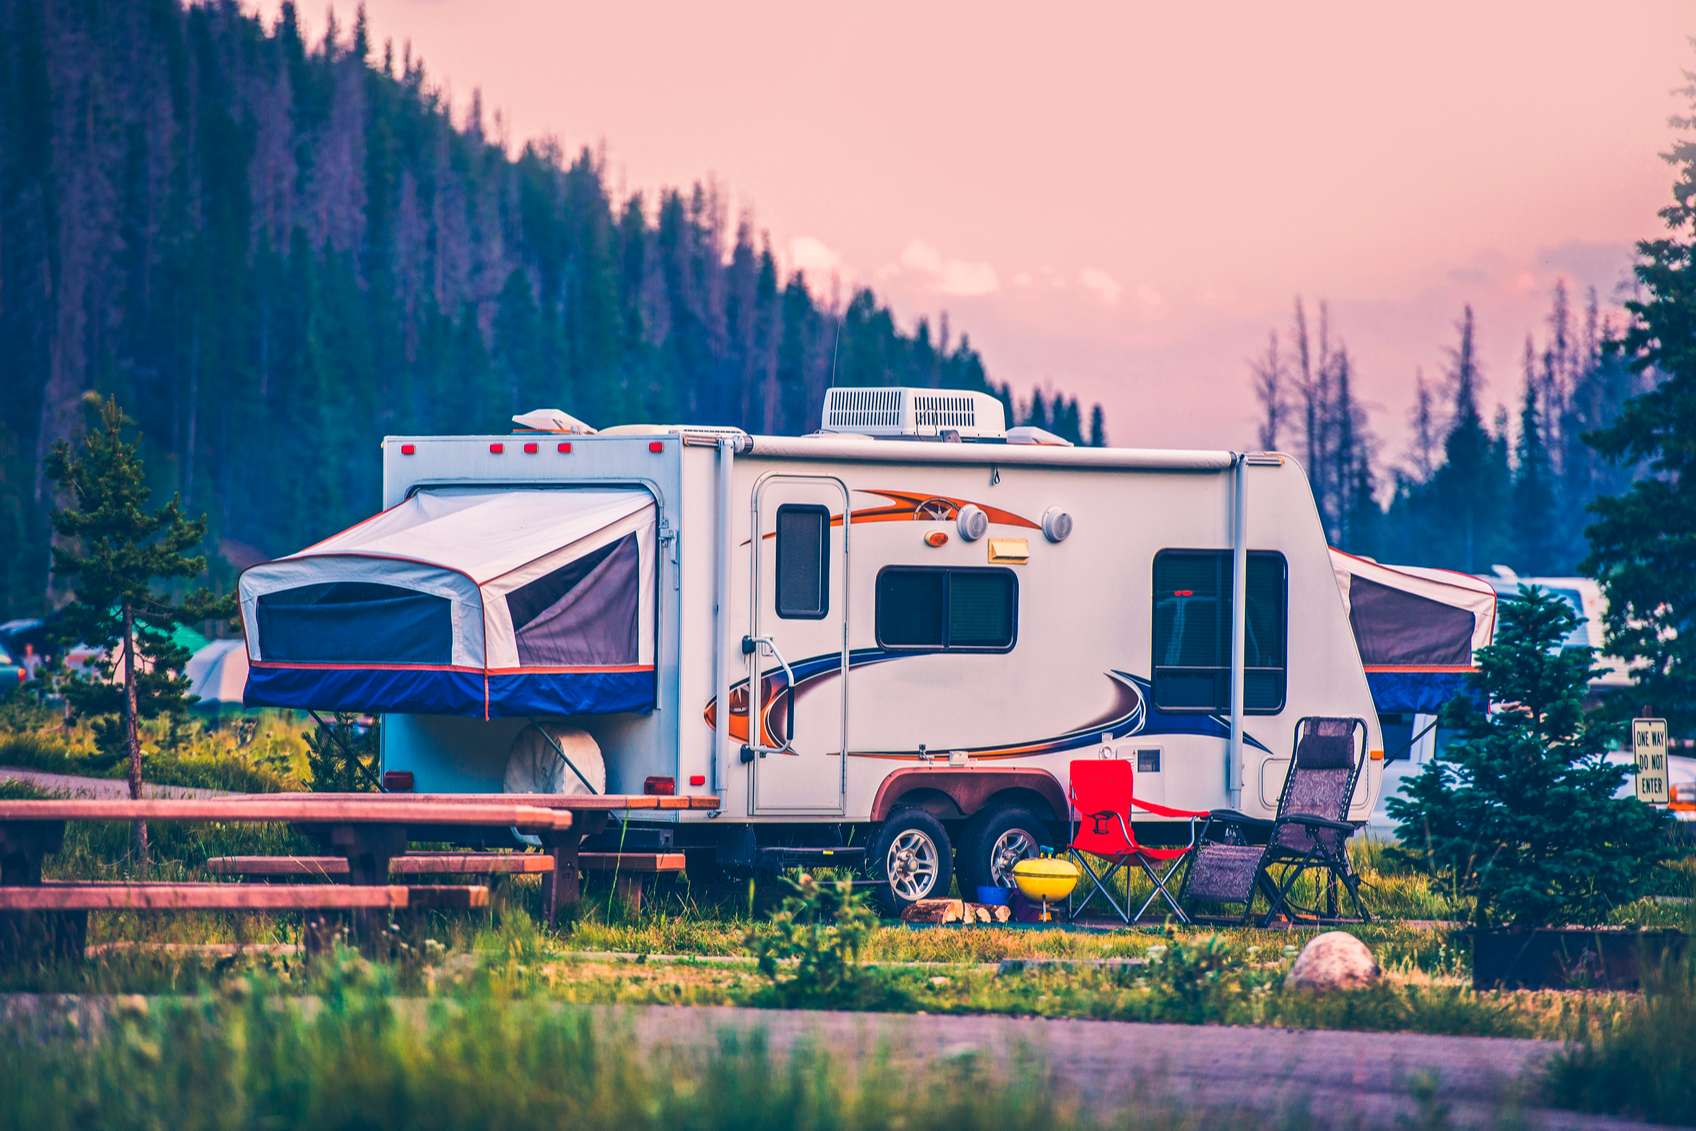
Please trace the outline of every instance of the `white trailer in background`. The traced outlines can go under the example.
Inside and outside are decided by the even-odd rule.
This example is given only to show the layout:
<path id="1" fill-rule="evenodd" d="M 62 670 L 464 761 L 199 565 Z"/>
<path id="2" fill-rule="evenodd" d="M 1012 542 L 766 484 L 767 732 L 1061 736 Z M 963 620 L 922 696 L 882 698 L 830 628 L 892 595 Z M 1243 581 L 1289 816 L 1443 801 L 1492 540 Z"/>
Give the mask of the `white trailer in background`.
<path id="1" fill-rule="evenodd" d="M 903 901 L 946 890 L 956 862 L 964 885 L 1005 882 L 1012 863 L 1064 834 L 1069 762 L 1106 756 L 1134 760 L 1137 796 L 1172 806 L 1272 814 L 1303 716 L 1362 718 L 1372 752 L 1351 811 L 1364 822 L 1379 791 L 1383 739 L 1307 480 L 1293 459 L 1274 453 L 1074 448 L 1032 429 L 1005 429 L 1000 404 L 984 394 L 898 389 L 831 390 L 820 433 L 803 437 L 754 436 L 724 428 L 631 425 L 602 432 L 385 438 L 382 515 L 300 553 L 248 569 L 240 583 L 253 704 L 382 712 L 384 771 L 418 791 L 501 791 L 516 751 L 532 758 L 536 733 L 586 732 L 600 752 L 607 790 L 715 794 L 718 811 L 657 815 L 620 833 L 742 866 L 863 855 Z M 1152 822 L 1138 832 L 1154 839 L 1179 830 Z"/>

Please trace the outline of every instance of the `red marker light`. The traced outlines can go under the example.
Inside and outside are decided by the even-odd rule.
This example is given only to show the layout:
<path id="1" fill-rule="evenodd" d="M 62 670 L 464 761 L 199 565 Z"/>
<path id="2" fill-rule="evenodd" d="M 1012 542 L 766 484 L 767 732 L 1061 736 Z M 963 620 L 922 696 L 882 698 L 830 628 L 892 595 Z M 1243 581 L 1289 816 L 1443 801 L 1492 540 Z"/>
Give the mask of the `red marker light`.
<path id="1" fill-rule="evenodd" d="M 526 442 L 523 446 L 523 450 L 525 454 L 536 454 L 539 450 L 538 444 L 534 442 Z"/>
<path id="2" fill-rule="evenodd" d="M 489 443 L 489 451 L 493 454 L 501 454 L 504 450 L 504 444 L 499 442 Z"/>
<path id="3" fill-rule="evenodd" d="M 690 776 L 688 780 L 690 786 L 695 787 L 706 785 L 706 776 L 702 774 L 696 774 Z"/>
<path id="4" fill-rule="evenodd" d="M 650 453 L 662 453 L 664 445 L 662 441 L 655 440 L 650 442 L 649 447 L 648 445 Z"/>
<path id="5" fill-rule="evenodd" d="M 415 444 L 409 443 L 401 444 L 400 451 L 402 455 L 409 456 L 415 454 L 416 448 Z"/>
<path id="6" fill-rule="evenodd" d="M 557 447 L 558 452 L 562 454 L 569 454 L 572 450 L 572 443 L 568 441 L 566 442 L 560 442 Z"/>
<path id="7" fill-rule="evenodd" d="M 1173 590 L 1173 596 L 1175 597 L 1186 598 L 1194 596 L 1194 590 L 1183 589 L 1181 590 Z"/>

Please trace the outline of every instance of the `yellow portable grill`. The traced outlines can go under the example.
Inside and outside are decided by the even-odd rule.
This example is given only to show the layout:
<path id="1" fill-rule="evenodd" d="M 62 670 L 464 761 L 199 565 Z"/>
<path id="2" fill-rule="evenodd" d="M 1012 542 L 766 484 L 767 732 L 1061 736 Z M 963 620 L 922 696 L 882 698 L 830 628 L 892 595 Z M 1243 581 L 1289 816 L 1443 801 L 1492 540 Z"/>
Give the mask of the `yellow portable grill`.
<path id="1" fill-rule="evenodd" d="M 1068 899 L 1079 881 L 1079 870 L 1072 862 L 1057 858 L 1032 858 L 1019 861 L 1013 869 L 1013 878 L 1020 892 L 1028 899 L 1042 903 L 1041 922 L 1052 922 L 1050 903 Z"/>

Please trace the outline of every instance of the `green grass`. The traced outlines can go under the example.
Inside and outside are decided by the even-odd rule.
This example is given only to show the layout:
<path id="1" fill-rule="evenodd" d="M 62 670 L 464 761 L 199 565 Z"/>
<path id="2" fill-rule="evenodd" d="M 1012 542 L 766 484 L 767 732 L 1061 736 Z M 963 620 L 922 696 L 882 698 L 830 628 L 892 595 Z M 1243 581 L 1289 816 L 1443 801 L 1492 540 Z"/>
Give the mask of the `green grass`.
<path id="1" fill-rule="evenodd" d="M 1696 1090 L 1690 1086 L 1696 1075 L 1696 956 L 1687 956 L 1684 962 L 1667 966 L 1651 981 L 1642 997 L 1634 997 L 1626 1008 L 1582 1028 L 1580 1039 L 1551 1065 L 1546 1083 L 1551 1101 L 1583 1110 L 1633 1116 L 1680 1125 L 1696 1124 Z"/>
<path id="2" fill-rule="evenodd" d="M 311 999 L 276 974 L 239 977 L 213 995 L 121 1005 L 89 1027 L 59 1027 L 39 1017 L 31 1027 L 12 1023 L 0 1037 L 0 1129 L 111 1128 L 400 1128 L 640 1130 L 644 1129 L 899 1128 L 915 1131 L 990 1126 L 1014 1131 L 1095 1126 L 1049 1086 L 1040 1063 L 1028 1059 L 1004 1073 L 968 1057 L 916 1074 L 879 1059 L 853 1066 L 817 1047 L 778 1057 L 758 1038 L 725 1038 L 706 1050 L 633 1052 L 631 1038 L 614 1018 L 589 1016 L 551 1001 L 482 991 L 406 1003 L 387 970 L 343 957 L 311 982 Z M 1146 1128 L 1200 1127 L 1200 1121 L 1146 1106 L 1112 1120 L 1113 1126 Z"/>

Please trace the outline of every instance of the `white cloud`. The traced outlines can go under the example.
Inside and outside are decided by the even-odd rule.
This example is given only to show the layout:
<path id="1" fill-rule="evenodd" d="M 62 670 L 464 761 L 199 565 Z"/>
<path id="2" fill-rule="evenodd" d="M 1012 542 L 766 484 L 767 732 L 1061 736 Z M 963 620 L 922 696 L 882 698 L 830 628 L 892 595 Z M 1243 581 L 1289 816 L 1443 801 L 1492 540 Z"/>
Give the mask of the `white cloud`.
<path id="1" fill-rule="evenodd" d="M 1117 306 L 1123 294 L 1123 287 L 1119 282 L 1104 270 L 1094 267 L 1086 267 L 1079 274 L 1079 283 L 1106 305 Z"/>
<path id="2" fill-rule="evenodd" d="M 840 270 L 842 266 L 841 256 L 822 241 L 812 236 L 797 236 L 790 240 L 788 246 L 789 258 L 794 269 L 816 276 L 827 276 Z"/>
<path id="3" fill-rule="evenodd" d="M 996 292 L 1000 287 L 999 277 L 993 266 L 986 262 L 946 258 L 936 247 L 915 238 L 903 250 L 899 258 L 900 268 L 927 277 L 928 284 L 941 293 L 953 296 L 977 296 Z"/>

